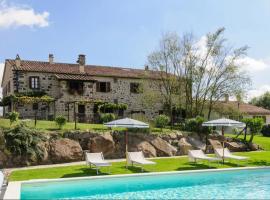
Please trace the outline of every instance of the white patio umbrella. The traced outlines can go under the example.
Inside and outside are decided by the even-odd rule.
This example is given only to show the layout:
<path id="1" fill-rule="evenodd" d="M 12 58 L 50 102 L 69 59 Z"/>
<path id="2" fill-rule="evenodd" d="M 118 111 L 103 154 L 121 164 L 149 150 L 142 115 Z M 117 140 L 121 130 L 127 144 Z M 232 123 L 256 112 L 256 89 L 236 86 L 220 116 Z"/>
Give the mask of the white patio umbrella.
<path id="1" fill-rule="evenodd" d="M 205 122 L 201 125 L 204 126 L 211 126 L 211 127 L 215 126 L 217 127 L 221 127 L 222 132 L 222 136 L 224 136 L 224 127 L 244 127 L 246 126 L 245 123 L 229 119 L 225 118 L 221 118 L 221 119 L 212 120 L 207 122 Z M 222 142 L 223 150 L 223 164 L 224 162 L 224 141 Z"/>
<path id="2" fill-rule="evenodd" d="M 122 119 L 116 120 L 103 124 L 107 127 L 111 127 L 111 128 L 115 127 L 132 128 L 149 128 L 149 125 L 143 122 L 129 118 L 126 118 Z M 128 151 L 128 134 L 126 130 L 125 134 L 125 138 L 126 154 Z"/>

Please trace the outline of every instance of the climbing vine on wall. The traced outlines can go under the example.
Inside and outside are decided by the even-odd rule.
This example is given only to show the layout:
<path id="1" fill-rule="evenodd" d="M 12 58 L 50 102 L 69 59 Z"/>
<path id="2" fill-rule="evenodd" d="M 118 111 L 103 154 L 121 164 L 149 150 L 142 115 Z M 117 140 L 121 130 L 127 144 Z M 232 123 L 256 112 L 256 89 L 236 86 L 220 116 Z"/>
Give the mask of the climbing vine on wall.
<path id="1" fill-rule="evenodd" d="M 27 96 L 26 94 L 23 94 L 19 93 L 21 94 L 11 95 L 4 97 L 3 98 L 1 102 L 1 106 L 6 106 L 11 104 L 12 103 L 21 103 L 25 104 L 42 103 L 49 103 L 54 101 L 54 98 L 47 95 L 38 96 L 40 95 Z"/>
<path id="2" fill-rule="evenodd" d="M 103 113 L 107 111 L 108 111 L 108 110 L 113 112 L 119 110 L 126 110 L 128 108 L 127 104 L 119 103 L 120 104 L 112 103 L 102 102 L 104 103 L 98 103 L 97 108 L 97 112 L 100 112 L 98 113 L 103 112 Z"/>

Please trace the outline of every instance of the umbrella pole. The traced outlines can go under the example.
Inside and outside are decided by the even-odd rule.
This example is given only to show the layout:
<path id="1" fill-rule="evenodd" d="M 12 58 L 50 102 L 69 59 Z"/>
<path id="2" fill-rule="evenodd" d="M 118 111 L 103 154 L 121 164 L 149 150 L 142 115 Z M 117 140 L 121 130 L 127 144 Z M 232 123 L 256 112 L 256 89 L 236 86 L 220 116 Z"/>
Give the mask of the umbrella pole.
<path id="1" fill-rule="evenodd" d="M 223 155 L 222 158 L 223 160 L 223 165 L 224 163 L 224 126 L 222 126 L 222 138 L 223 136 L 222 141 L 223 151 Z"/>

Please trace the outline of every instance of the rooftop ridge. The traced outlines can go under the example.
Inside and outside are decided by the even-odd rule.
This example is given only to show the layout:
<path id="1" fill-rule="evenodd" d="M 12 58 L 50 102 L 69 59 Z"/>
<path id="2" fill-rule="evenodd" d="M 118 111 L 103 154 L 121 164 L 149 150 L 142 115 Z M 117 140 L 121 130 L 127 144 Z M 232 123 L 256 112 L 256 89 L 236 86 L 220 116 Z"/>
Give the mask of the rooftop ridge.
<path id="1" fill-rule="evenodd" d="M 143 68 L 133 68 L 130 66 L 131 67 L 126 66 L 120 67 L 122 66 L 105 65 L 91 64 L 87 64 L 84 66 L 89 67 L 102 67 L 118 69 L 124 69 L 137 70 L 144 71 L 146 70 L 142 67 Z M 37 62 L 46 64 L 55 65 L 72 65 L 79 66 L 79 64 L 77 63 L 59 62 L 55 62 L 52 64 L 49 63 L 49 61 L 32 60 L 29 60 L 21 59 L 21 62 Z M 12 61 L 15 62 L 15 59 L 11 59 L 9 58 L 4 60 L 8 61 Z M 154 72 L 153 70 L 149 70 L 149 71 L 153 71 Z"/>

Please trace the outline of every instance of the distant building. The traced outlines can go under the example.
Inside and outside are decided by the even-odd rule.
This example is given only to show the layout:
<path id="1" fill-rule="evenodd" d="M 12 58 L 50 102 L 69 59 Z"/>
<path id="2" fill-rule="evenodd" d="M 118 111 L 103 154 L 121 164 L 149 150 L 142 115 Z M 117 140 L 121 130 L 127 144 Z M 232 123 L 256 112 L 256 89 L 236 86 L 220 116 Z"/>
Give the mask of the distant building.
<path id="1" fill-rule="evenodd" d="M 230 101 L 226 100 L 228 101 L 222 101 L 218 102 L 215 106 L 214 111 L 211 116 L 212 120 L 221 117 L 225 117 L 237 120 L 239 120 L 243 118 L 262 118 L 265 123 L 268 124 L 270 123 L 270 110 L 264 108 L 249 104 L 241 102 L 235 101 Z"/>

